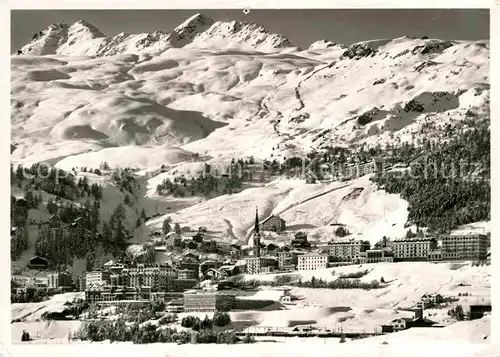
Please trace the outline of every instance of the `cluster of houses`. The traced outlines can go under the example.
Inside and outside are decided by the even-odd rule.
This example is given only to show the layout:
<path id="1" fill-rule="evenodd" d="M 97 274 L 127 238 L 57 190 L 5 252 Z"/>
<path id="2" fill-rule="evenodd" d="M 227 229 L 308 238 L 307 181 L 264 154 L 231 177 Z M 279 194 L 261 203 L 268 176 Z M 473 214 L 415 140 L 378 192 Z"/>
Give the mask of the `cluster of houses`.
<path id="1" fill-rule="evenodd" d="M 58 290 L 62 292 L 71 291 L 75 290 L 75 285 L 73 282 L 72 275 L 67 272 L 55 272 L 44 275 L 37 275 L 30 277 L 19 275 L 13 275 L 11 279 L 14 287 L 14 292 L 19 295 L 26 294 L 30 290 L 46 289 L 47 290 Z M 33 259 L 37 260 L 38 256 Z"/>
<path id="2" fill-rule="evenodd" d="M 298 270 L 314 270 L 343 265 L 406 261 L 473 260 L 486 260 L 489 239 L 486 235 L 474 233 L 455 233 L 441 237 L 441 243 L 439 247 L 437 239 L 429 237 L 404 238 L 391 241 L 385 238 L 372 247 L 368 241 L 347 238 L 332 240 L 327 245 L 318 246 L 309 242 L 306 234 L 302 232 L 296 233 L 289 243 L 282 246 L 272 243 L 262 244 L 261 230 L 282 233 L 286 230 L 286 223 L 281 217 L 274 215 L 261 222 L 256 211 L 254 229 L 247 246 L 205 240 L 206 228 L 201 227 L 195 232 L 184 231 L 180 233 L 171 232 L 165 235 L 153 231 L 152 236 L 158 235 L 163 244 L 155 246 L 154 264 L 136 264 L 128 266 L 119 262 L 111 261 L 103 265 L 101 269 L 86 272 L 74 281 L 68 272 L 51 273 L 46 276 L 18 284 L 20 291 L 29 287 L 55 289 L 64 291 L 75 290 L 85 291 L 85 298 L 92 303 L 105 303 L 125 301 L 143 301 L 156 300 L 171 301 L 174 310 L 179 307 L 175 305 L 175 299 L 181 297 L 184 292 L 189 291 L 198 286 L 200 281 L 207 280 L 220 282 L 221 286 L 228 277 L 244 273 L 253 274 L 288 272 Z M 40 257 L 34 257 L 29 262 L 29 267 L 44 270 L 49 266 L 47 259 Z M 185 247 L 181 253 L 171 249 L 180 242 L 184 242 Z M 215 253 L 203 253 L 203 248 L 215 244 Z M 50 221 L 50 225 L 59 225 L 57 216 L 53 216 Z M 424 302 L 421 308 L 427 308 Z M 198 296 L 192 299 L 203 299 Z"/>
<path id="3" fill-rule="evenodd" d="M 385 237 L 372 247 L 370 242 L 359 239 L 342 238 L 333 240 L 324 246 L 312 245 L 307 239 L 307 235 L 302 232 L 298 232 L 289 244 L 279 247 L 272 243 L 265 245 L 261 242 L 260 230 L 271 230 L 281 232 L 286 223 L 278 216 L 272 216 L 264 222 L 272 222 L 271 226 L 262 228 L 257 215 L 253 236 L 253 248 L 244 259 L 246 267 L 246 273 L 251 274 L 267 273 L 272 271 L 281 272 L 300 270 L 313 270 L 349 264 L 364 264 L 386 262 L 419 261 L 428 261 L 435 262 L 440 261 L 469 260 L 476 261 L 489 260 L 491 256 L 488 250 L 490 244 L 488 235 L 472 232 L 456 232 L 440 237 L 440 246 L 437 238 L 422 236 L 423 237 L 404 238 L 391 241 Z"/>

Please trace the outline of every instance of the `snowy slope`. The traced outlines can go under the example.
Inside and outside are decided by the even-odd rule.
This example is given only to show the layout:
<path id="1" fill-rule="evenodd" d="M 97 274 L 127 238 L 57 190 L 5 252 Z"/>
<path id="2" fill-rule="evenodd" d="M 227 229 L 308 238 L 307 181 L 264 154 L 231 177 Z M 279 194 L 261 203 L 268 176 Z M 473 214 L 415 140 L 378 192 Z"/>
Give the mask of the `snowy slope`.
<path id="1" fill-rule="evenodd" d="M 412 309 L 424 293 L 439 293 L 445 296 L 457 297 L 459 293 L 469 293 L 469 297 L 458 297 L 459 301 L 452 303 L 448 307 L 425 309 L 424 316 L 438 323 L 448 325 L 455 322 L 447 315 L 447 310 L 459 304 L 468 312 L 470 304 L 491 303 L 491 266 L 473 267 L 469 264 L 436 264 L 424 262 L 392 263 L 368 264 L 361 266 L 352 266 L 310 271 L 298 271 L 286 274 L 296 280 L 309 281 L 313 277 L 327 281 L 338 279 L 340 275 L 368 270 L 368 274 L 360 279 L 366 282 L 379 281 L 382 276 L 387 283 L 383 288 L 370 290 L 342 289 L 334 290 L 328 289 L 292 288 L 291 293 L 300 299 L 289 311 L 276 311 L 272 313 L 257 313 L 255 319 L 263 326 L 287 326 L 289 321 L 306 320 L 314 320 L 317 326 L 336 326 L 341 323 L 345 331 L 358 331 L 362 329 L 370 331 L 399 317 L 413 317 L 413 312 L 398 309 Z M 264 275 L 245 275 L 245 279 L 273 280 L 277 274 L 266 274 Z M 275 295 L 273 290 L 264 290 L 262 294 L 267 293 L 268 299 Z M 346 307 L 347 309 L 330 310 L 339 307 Z M 485 335 L 490 333 L 486 330 Z"/>
<path id="2" fill-rule="evenodd" d="M 487 335 L 491 325 L 490 318 L 485 318 L 479 320 L 462 323 L 441 329 L 413 329 L 385 336 L 348 342 L 340 345 L 337 339 L 311 338 L 288 338 L 285 343 L 269 343 L 263 342 L 251 344 L 240 344 L 228 346 L 223 344 L 212 344 L 202 346 L 207 354 L 221 356 L 261 356 L 265 357 L 276 356 L 303 356 L 305 349 L 309 355 L 324 355 L 325 349 L 334 350 L 336 356 L 347 357 L 383 357 L 399 357 L 403 354 L 409 357 L 415 357 L 425 355 L 433 356 L 438 351 L 446 351 L 447 355 L 458 357 L 493 357 L 498 355 L 499 344 L 482 339 Z M 119 353 L 123 356 L 134 356 L 138 354 L 152 356 L 164 356 L 167 347 L 171 355 L 180 356 L 195 356 L 199 354 L 200 346 L 195 344 L 175 345 L 153 344 L 133 345 L 129 343 L 113 342 L 106 341 L 101 343 L 78 343 L 78 348 L 72 344 L 51 344 L 50 349 L 51 356 L 85 356 L 93 354 L 114 354 Z M 34 344 L 25 343 L 12 345 L 9 350 L 13 355 L 29 355 L 40 351 L 41 346 Z M 67 329 L 65 334 L 57 336 L 60 342 L 66 342 Z M 16 329 L 17 337 L 21 334 L 21 330 Z"/>
<path id="3" fill-rule="evenodd" d="M 82 166 L 97 168 L 104 160 L 113 167 L 133 167 L 148 175 L 143 204 L 150 210 L 159 201 L 161 207 L 172 206 L 182 208 L 173 219 L 190 226 L 212 226 L 221 239 L 245 241 L 252 223 L 248 215 L 257 205 L 263 219 L 272 213 L 280 213 L 292 230 L 305 229 L 313 240 L 321 243 L 332 238 L 332 223 L 344 223 L 355 236 L 375 242 L 383 236 L 395 237 L 404 234 L 408 205 L 400 198 L 375 189 L 366 177 L 352 182 L 308 185 L 298 180 L 281 180 L 210 200 L 177 200 L 155 196 L 155 188 L 166 177 L 195 170 L 201 163 L 191 162 L 196 152 L 213 165 L 230 162 L 231 158 L 254 157 L 259 160 L 300 155 L 325 146 L 387 145 L 441 136 L 443 125 L 489 115 L 489 41 L 449 41 L 404 37 L 366 41 L 348 46 L 324 40 L 315 42 L 307 50 L 296 48 L 282 35 L 271 33 L 256 23 L 220 22 L 197 13 L 169 32 L 158 31 L 148 34 L 120 34 L 109 38 L 84 20 L 71 25 L 53 24 L 22 49 L 23 54 L 11 58 L 11 94 L 12 162 L 28 165 L 42 161 L 66 169 Z M 410 100 L 421 103 L 421 111 L 404 110 Z M 157 229 L 164 217 L 148 223 L 148 228 Z M 160 165 L 169 165 L 169 172 L 157 176 Z"/>
<path id="4" fill-rule="evenodd" d="M 409 205 L 397 195 L 389 194 L 383 191 L 377 191 L 367 176 L 356 180 L 343 183 L 337 182 L 305 185 L 299 180 L 277 180 L 262 187 L 247 189 L 237 194 L 221 196 L 192 206 L 183 210 L 148 221 L 147 225 L 152 229 L 160 229 L 164 219 L 169 216 L 176 222 L 193 227 L 205 226 L 216 232 L 215 235 L 226 241 L 238 241 L 251 244 L 251 240 L 247 242 L 249 233 L 253 226 L 254 218 L 251 213 L 258 207 L 261 220 L 273 214 L 279 214 L 287 223 L 288 230 L 292 232 L 301 230 L 308 233 L 311 241 L 325 243 L 332 239 L 335 227 L 330 227 L 331 222 L 345 224 L 352 234 L 352 238 L 369 240 L 373 244 L 377 242 L 384 236 L 395 238 L 404 235 Z M 288 240 L 289 236 L 264 235 L 263 241 L 267 243 L 273 241 L 278 243 L 283 239 Z M 151 189 L 157 185 L 151 184 Z"/>
<path id="5" fill-rule="evenodd" d="M 149 34 L 121 34 L 109 39 L 93 26 L 82 21 L 71 25 L 52 25 L 22 50 L 25 55 L 12 57 L 12 81 L 13 141 L 20 144 L 14 157 L 32 147 L 48 141 L 79 140 L 83 153 L 96 147 L 152 144 L 181 146 L 190 152 L 203 152 L 210 148 L 212 156 L 230 156 L 253 155 L 259 158 L 296 155 L 326 145 L 382 144 L 418 140 L 419 136 L 439 135 L 439 130 L 428 129 L 464 119 L 469 109 L 479 115 L 489 115 L 489 41 L 446 41 L 405 37 L 367 41 L 347 46 L 321 41 L 316 42 L 307 50 L 294 49 L 285 37 L 271 33 L 256 23 L 218 22 L 197 13 L 169 33 L 159 31 Z M 402 110 L 411 99 L 423 105 L 422 112 Z M 54 157 L 65 157 L 59 150 L 54 150 Z M 367 123 L 359 124 L 360 116 L 368 118 Z M 39 127 L 42 116 L 46 127 Z M 30 54 L 53 55 L 41 57 Z M 82 55 L 99 57 L 91 59 Z"/>

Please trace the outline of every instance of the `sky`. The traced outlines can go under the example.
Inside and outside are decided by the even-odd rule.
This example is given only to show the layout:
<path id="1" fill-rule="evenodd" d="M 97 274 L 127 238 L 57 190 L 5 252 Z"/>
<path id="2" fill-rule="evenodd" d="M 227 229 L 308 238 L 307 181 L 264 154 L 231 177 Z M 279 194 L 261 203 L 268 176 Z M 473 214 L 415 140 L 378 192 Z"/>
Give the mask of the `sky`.
<path id="1" fill-rule="evenodd" d="M 34 33 L 46 29 L 50 24 L 57 23 L 71 24 L 79 20 L 84 20 L 92 24 L 109 37 L 121 32 L 132 33 L 159 31 L 169 31 L 194 14 L 201 13 L 216 20 L 227 21 L 251 21 L 258 22 L 270 31 L 284 35 L 296 46 L 306 48 L 315 41 L 324 39 L 347 45 L 361 41 L 382 38 L 394 38 L 407 35 L 411 36 L 458 40 L 476 40 L 489 39 L 489 9 L 330 9 L 290 9 L 274 10 L 268 9 L 252 10 L 246 15 L 240 10 L 233 9 L 228 10 L 58 10 L 11 10 L 11 47 L 14 52 L 30 41 Z"/>

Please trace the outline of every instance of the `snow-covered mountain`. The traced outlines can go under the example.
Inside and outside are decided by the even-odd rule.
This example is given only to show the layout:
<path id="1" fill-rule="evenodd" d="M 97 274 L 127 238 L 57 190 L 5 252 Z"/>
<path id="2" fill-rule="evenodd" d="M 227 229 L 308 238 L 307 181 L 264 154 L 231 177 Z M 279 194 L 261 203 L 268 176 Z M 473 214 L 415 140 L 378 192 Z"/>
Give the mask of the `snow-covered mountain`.
<path id="1" fill-rule="evenodd" d="M 72 25 L 62 24 L 51 25 L 45 30 L 33 35 L 32 41 L 20 49 L 20 53 L 32 55 L 44 55 L 55 54 L 71 56 L 88 56 L 99 57 L 127 53 L 157 55 L 170 48 L 187 46 L 219 48 L 232 47 L 271 50 L 286 47 L 292 47 L 288 39 L 281 35 L 270 33 L 259 24 L 247 22 L 230 22 L 216 21 L 201 14 L 195 14 L 170 32 L 155 31 L 151 33 L 133 34 L 121 33 L 113 37 L 107 37 L 94 26 L 84 21 L 78 21 Z"/>
<path id="2" fill-rule="evenodd" d="M 194 152 L 204 156 L 211 165 L 249 156 L 259 160 L 300 155 L 325 146 L 371 146 L 412 142 L 418 145 L 420 138 L 440 138 L 444 128 L 462 121 L 489 116 L 489 41 L 453 41 L 403 36 L 395 39 L 380 39 L 345 45 L 325 40 L 315 42 L 306 50 L 295 47 L 282 35 L 274 34 L 255 23 L 219 22 L 197 13 L 170 32 L 155 32 L 147 34 L 118 34 L 110 39 L 84 20 L 70 25 L 55 24 L 40 33 L 16 55 L 11 58 L 12 162 L 30 165 L 37 162 L 49 162 L 67 170 L 76 166 L 97 167 L 105 160 L 113 167 L 124 166 L 153 171 L 165 164 L 180 175 L 193 167 L 192 159 Z M 382 226 L 403 231 L 406 222 L 405 203 L 394 197 L 387 198 L 386 216 L 394 208 L 395 221 L 381 222 L 380 208 L 366 203 L 379 198 L 376 189 L 366 182 L 362 185 L 366 193 L 344 207 L 343 191 L 335 191 L 327 198 L 339 206 L 316 221 L 317 226 L 331 223 L 331 218 L 347 210 L 364 222 L 362 231 Z M 266 212 L 271 213 L 290 192 L 274 195 L 267 186 L 259 195 L 265 202 Z M 242 237 L 247 224 L 235 217 L 230 225 Z M 304 216 L 292 210 L 288 213 L 290 222 L 300 225 Z M 179 217 L 211 219 L 209 215 L 190 212 L 180 213 Z M 148 183 L 151 197 L 161 178 L 151 178 Z M 234 196 L 235 203 L 249 202 L 246 195 Z M 218 220 L 218 206 L 209 205 Z M 217 201 L 223 206 L 229 202 L 227 198 Z M 227 221 L 219 221 L 220 227 L 226 227 Z M 258 197 L 248 204 L 253 207 Z"/>

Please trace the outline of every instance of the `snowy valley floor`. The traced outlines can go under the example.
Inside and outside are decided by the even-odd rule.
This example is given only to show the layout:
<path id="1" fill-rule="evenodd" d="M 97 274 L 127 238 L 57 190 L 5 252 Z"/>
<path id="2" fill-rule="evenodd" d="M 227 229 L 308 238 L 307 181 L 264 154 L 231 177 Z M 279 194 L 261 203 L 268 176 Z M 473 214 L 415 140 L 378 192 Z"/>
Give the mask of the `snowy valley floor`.
<path id="1" fill-rule="evenodd" d="M 29 344 L 13 345 L 10 351 L 12 356 L 23 356 L 46 351 L 42 356 L 63 356 L 114 355 L 119 353 L 124 357 L 130 355 L 167 356 L 194 356 L 202 349 L 207 355 L 228 356 L 240 355 L 269 356 L 300 356 L 331 351 L 336 356 L 419 356 L 494 357 L 500 346 L 490 346 L 490 315 L 478 320 L 452 323 L 447 315 L 447 310 L 455 304 L 462 304 L 465 310 L 478 300 L 490 301 L 491 266 L 474 267 L 469 263 L 456 264 L 446 263 L 439 264 L 425 263 L 384 263 L 336 268 L 333 276 L 332 269 L 310 272 L 297 272 L 306 281 L 313 276 L 331 281 L 341 274 L 367 269 L 371 271 L 361 279 L 367 282 L 382 277 L 388 282 L 384 288 L 369 290 L 340 290 L 293 288 L 292 293 L 302 299 L 288 310 L 231 312 L 232 321 L 252 320 L 257 326 L 287 327 L 293 321 L 316 321 L 315 325 L 333 327 L 341 324 L 345 331 L 363 329 L 367 332 L 398 317 L 403 317 L 410 312 L 398 309 L 410 308 L 423 293 L 438 292 L 446 296 L 458 296 L 458 292 L 469 292 L 471 297 L 461 297 L 459 301 L 443 309 L 427 309 L 424 315 L 439 323 L 448 326 L 441 328 L 413 328 L 402 332 L 340 344 L 338 339 L 306 338 L 285 338 L 267 337 L 278 342 L 260 342 L 250 345 L 184 345 L 166 344 L 134 345 L 127 343 L 102 343 L 72 342 L 68 344 L 68 333 L 79 328 L 81 321 L 53 321 L 48 324 L 40 319 L 43 313 L 58 308 L 75 297 L 76 293 L 58 295 L 45 302 L 33 304 L 11 304 L 12 319 L 23 320 L 12 324 L 12 343 L 19 343 L 23 329 L 27 330 L 35 340 Z M 267 287 L 257 292 L 258 297 L 264 299 L 277 299 L 280 291 Z M 334 311 L 334 307 L 349 307 L 350 311 Z M 261 279 L 272 280 L 274 275 L 260 275 Z"/>
<path id="2" fill-rule="evenodd" d="M 304 338 L 290 338 L 283 342 L 260 342 L 248 345 L 204 345 L 188 344 L 184 345 L 168 344 L 133 345 L 129 343 L 80 343 L 64 344 L 38 345 L 32 344 L 12 345 L 9 351 L 12 356 L 27 356 L 32 355 L 57 357 L 61 356 L 107 356 L 119 354 L 123 357 L 132 356 L 170 357 L 191 356 L 199 355 L 202 350 L 205 355 L 214 356 L 293 356 L 299 356 L 321 354 L 340 356 L 395 356 L 404 356 L 409 357 L 424 356 L 485 357 L 495 357 L 500 349 L 500 344 L 489 344 L 489 338 L 483 339 L 489 335 L 490 325 L 490 318 L 486 317 L 480 320 L 458 323 L 442 329 L 413 329 L 385 336 L 355 341 L 349 341 L 343 344 L 338 343 L 338 339 Z"/>

